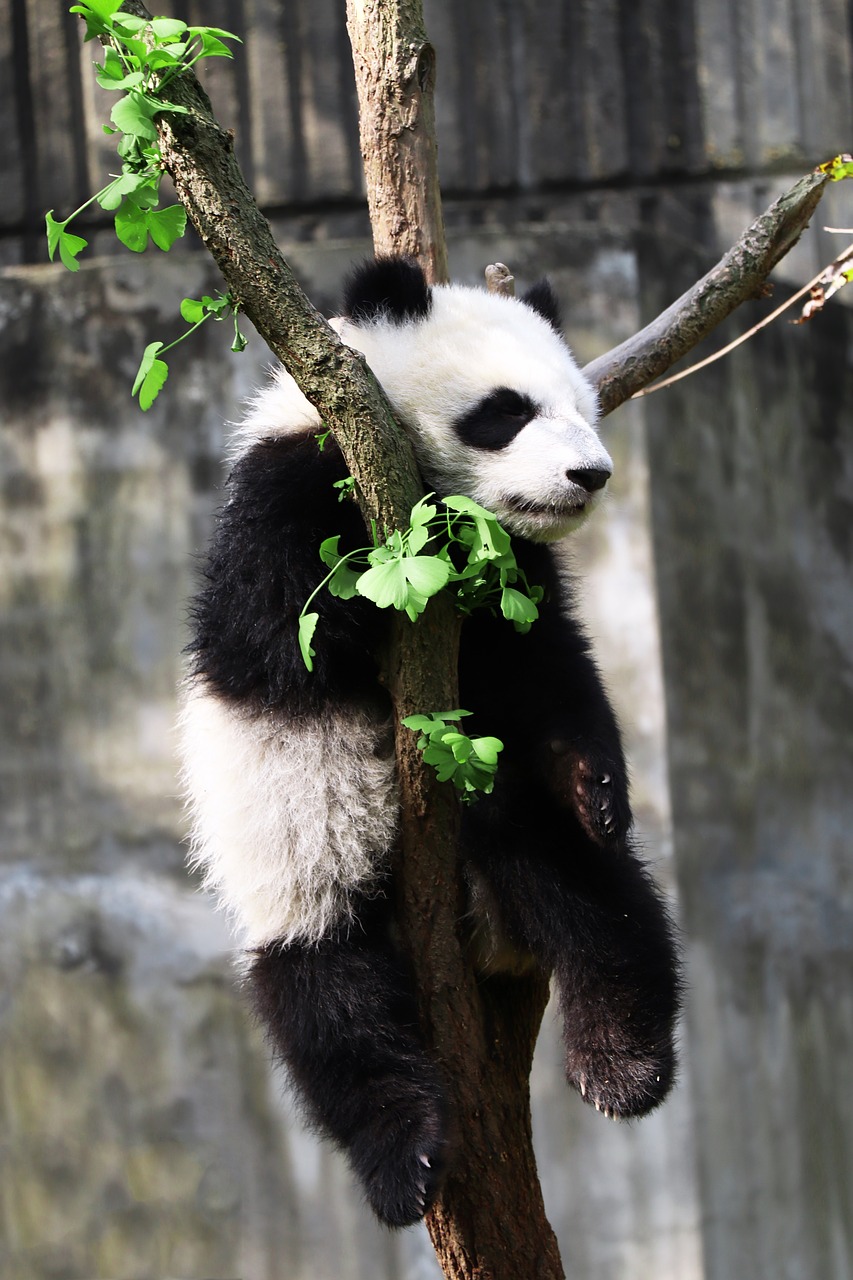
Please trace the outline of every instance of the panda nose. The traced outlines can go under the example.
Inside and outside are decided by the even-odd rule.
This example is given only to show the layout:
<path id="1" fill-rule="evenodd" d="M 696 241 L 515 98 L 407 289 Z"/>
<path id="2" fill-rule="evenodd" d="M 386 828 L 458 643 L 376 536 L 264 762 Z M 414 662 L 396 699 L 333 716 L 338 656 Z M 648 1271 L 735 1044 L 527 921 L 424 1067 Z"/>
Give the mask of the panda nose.
<path id="1" fill-rule="evenodd" d="M 567 478 L 580 487 L 591 493 L 603 489 L 611 474 L 610 470 L 596 469 L 583 469 L 579 470 L 570 470 L 566 472 Z"/>

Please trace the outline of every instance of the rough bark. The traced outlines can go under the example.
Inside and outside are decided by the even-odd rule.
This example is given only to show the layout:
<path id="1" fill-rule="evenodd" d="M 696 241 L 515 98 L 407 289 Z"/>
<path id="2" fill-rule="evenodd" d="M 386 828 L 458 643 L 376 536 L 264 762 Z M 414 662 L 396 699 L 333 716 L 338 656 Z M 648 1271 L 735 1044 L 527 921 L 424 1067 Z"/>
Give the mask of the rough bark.
<path id="1" fill-rule="evenodd" d="M 440 1265 L 451 1280 L 518 1280 L 526 1276 L 560 1280 L 563 1275 L 556 1239 L 545 1215 L 532 1144 L 529 1083 L 532 1055 L 549 988 L 546 976 L 477 983 L 457 933 L 464 903 L 458 855 L 458 805 L 447 787 L 424 791 L 422 769 L 415 767 L 413 735 L 398 727 L 397 749 L 402 805 L 401 855 L 396 869 L 401 930 L 417 983 L 424 1034 L 444 1068 L 453 1111 L 454 1153 L 450 1173 L 427 1223 Z M 447 280 L 447 258 L 437 174 L 432 102 L 435 57 L 425 35 L 420 0 L 348 0 L 348 19 L 359 98 L 362 150 L 375 251 L 415 256 L 433 282 Z M 442 698 L 413 707 L 397 701 L 396 713 L 456 706 L 458 623 L 444 604 L 434 600 L 420 624 L 417 642 L 404 619 L 397 623 L 390 664 L 392 689 L 400 690 L 403 665 L 415 662 L 444 687 Z"/>
<path id="2" fill-rule="evenodd" d="M 431 282 L 446 282 L 449 278 L 439 187 L 433 97 L 435 78 L 435 52 L 426 35 L 420 0 L 347 0 L 347 18 L 359 95 L 360 140 L 376 254 L 407 254 L 419 260 Z"/>

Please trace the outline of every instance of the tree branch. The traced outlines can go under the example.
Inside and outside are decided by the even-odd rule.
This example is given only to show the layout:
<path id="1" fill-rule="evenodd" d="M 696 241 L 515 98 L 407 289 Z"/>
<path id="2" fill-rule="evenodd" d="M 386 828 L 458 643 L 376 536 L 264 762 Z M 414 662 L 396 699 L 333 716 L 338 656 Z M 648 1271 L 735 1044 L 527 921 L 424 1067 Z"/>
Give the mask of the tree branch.
<path id="1" fill-rule="evenodd" d="M 699 343 L 744 301 L 760 296 L 768 274 L 799 240 L 830 179 L 827 174 L 816 172 L 802 178 L 754 221 L 715 267 L 640 332 L 588 364 L 583 371 L 597 389 L 603 417 L 661 375 Z"/>

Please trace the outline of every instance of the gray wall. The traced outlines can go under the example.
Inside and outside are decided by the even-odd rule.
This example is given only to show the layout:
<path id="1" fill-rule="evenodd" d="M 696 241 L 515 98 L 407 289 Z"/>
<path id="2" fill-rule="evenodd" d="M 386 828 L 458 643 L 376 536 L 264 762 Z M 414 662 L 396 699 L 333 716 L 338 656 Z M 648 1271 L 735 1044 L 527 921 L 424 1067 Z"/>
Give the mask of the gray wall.
<path id="1" fill-rule="evenodd" d="M 65 213 L 98 184 L 108 165 L 85 51 L 62 7 L 0 0 L 0 167 L 0 619 L 0 1271 L 14 1280 L 434 1278 L 424 1233 L 381 1234 L 368 1219 L 340 1162 L 299 1127 L 243 1010 L 229 964 L 227 930 L 186 876 L 171 731 L 187 600 L 220 491 L 223 431 L 267 363 L 259 343 L 232 359 L 224 328 L 209 326 L 175 356 L 164 396 L 147 416 L 130 403 L 129 387 L 144 344 L 173 336 L 179 299 L 217 286 L 202 253 L 117 257 L 95 226 L 95 254 L 76 277 L 43 263 L 43 209 Z M 547 1202 L 572 1280 L 736 1280 L 741 1276 L 839 1280 L 853 1272 L 850 1077 L 853 1028 L 850 858 L 853 443 L 850 314 L 839 303 L 805 328 L 781 325 L 714 369 L 612 415 L 603 430 L 618 467 L 608 504 L 570 553 L 585 580 L 589 622 L 627 733 L 642 843 L 677 904 L 690 967 L 681 1085 L 663 1110 L 636 1126 L 613 1126 L 565 1094 L 554 1019 L 547 1017 L 533 1078 L 536 1139 Z M 706 268 L 792 175 L 850 145 L 849 10 L 835 0 L 479 4 L 429 0 L 426 16 L 440 61 L 439 128 L 453 275 L 474 282 L 488 261 L 507 260 L 524 283 L 548 271 L 564 299 L 570 339 L 582 361 L 624 338 Z M 210 68 L 210 89 L 306 289 L 330 313 L 347 264 L 366 251 L 352 84 L 339 5 L 245 3 L 172 6 L 175 13 L 244 32 L 245 57 Z M 781 292 L 808 279 L 839 247 L 822 224 L 850 225 L 848 184 L 839 184 L 779 276 Z M 85 121 L 86 146 L 64 133 L 72 119 Z M 745 308 L 745 324 L 767 311 L 759 301 Z"/>

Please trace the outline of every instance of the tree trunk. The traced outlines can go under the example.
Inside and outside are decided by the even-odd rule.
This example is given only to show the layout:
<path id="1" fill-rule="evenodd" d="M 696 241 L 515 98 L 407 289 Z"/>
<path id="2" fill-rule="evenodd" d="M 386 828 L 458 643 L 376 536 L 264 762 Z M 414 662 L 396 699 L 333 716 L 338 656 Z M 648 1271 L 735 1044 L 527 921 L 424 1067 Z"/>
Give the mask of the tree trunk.
<path id="1" fill-rule="evenodd" d="M 426 795 L 411 733 L 398 726 L 397 749 L 402 805 L 402 850 L 396 871 L 403 938 L 416 978 L 424 1032 L 445 1073 L 453 1108 L 454 1148 L 450 1172 L 427 1224 L 444 1275 L 457 1280 L 561 1280 L 563 1274 L 556 1239 L 545 1215 L 532 1144 L 529 1085 L 532 1056 L 548 992 L 547 976 L 495 979 L 478 984 L 457 933 L 465 906 L 458 852 L 458 808 L 450 789 L 430 784 Z M 348 19 L 359 99 L 362 148 L 375 251 L 415 256 L 431 281 L 447 280 L 447 258 L 437 172 L 433 108 L 434 53 L 425 36 L 420 0 L 348 0 Z M 397 725 L 406 714 L 456 707 L 456 660 L 459 625 L 444 601 L 433 601 L 416 629 L 399 617 L 388 683 L 394 693 Z M 404 665 L 443 674 L 444 698 L 414 706 L 400 698 Z"/>
<path id="2" fill-rule="evenodd" d="M 360 140 L 376 254 L 405 254 L 419 260 L 430 282 L 445 282 L 449 279 L 439 186 L 433 100 L 435 77 L 435 52 L 425 33 L 420 0 L 347 0 L 347 18 L 359 96 Z"/>

